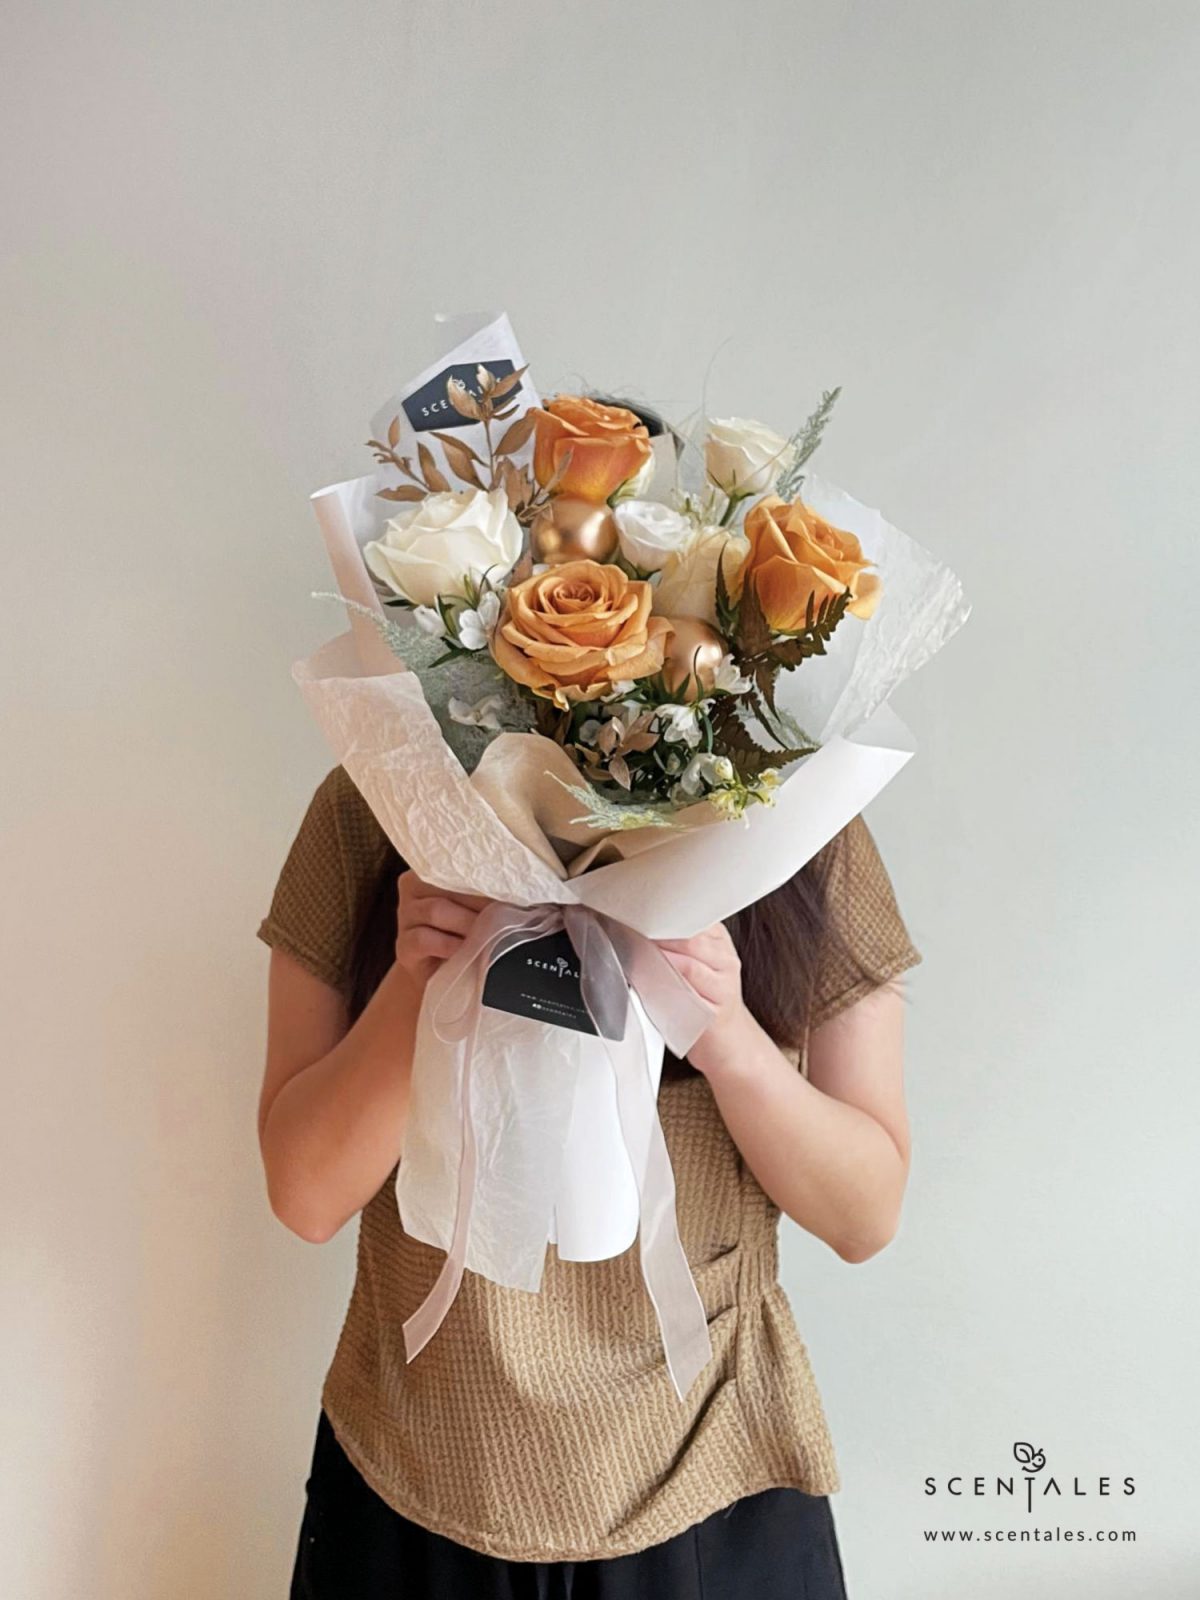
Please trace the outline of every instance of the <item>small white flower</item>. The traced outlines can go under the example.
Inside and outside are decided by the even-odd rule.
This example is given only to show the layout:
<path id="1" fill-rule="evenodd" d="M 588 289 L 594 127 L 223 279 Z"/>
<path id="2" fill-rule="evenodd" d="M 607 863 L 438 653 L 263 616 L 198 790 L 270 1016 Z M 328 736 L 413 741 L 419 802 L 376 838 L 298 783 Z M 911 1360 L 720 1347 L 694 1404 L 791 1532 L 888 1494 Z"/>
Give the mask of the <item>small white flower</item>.
<path id="1" fill-rule="evenodd" d="M 418 628 L 427 635 L 436 638 L 445 637 L 445 627 L 441 616 L 436 607 L 419 605 L 413 609 L 413 618 Z"/>
<path id="2" fill-rule="evenodd" d="M 452 720 L 464 726 L 471 726 L 494 732 L 500 731 L 501 727 L 498 714 L 504 704 L 503 697 L 498 694 L 489 694 L 473 705 L 453 696 L 449 699 L 447 709 Z"/>
<path id="3" fill-rule="evenodd" d="M 486 649 L 500 615 L 500 601 L 498 595 L 490 591 L 481 597 L 477 608 L 464 610 L 457 618 L 457 629 L 459 641 L 465 649 L 474 651 Z"/>
<path id="4" fill-rule="evenodd" d="M 711 789 L 728 785 L 734 776 L 733 764 L 728 758 L 703 751 L 691 758 L 680 779 L 679 786 L 688 796 L 698 796 L 707 788 Z"/>
<path id="5" fill-rule="evenodd" d="M 664 741 L 684 744 L 693 749 L 700 743 L 702 735 L 695 708 L 677 704 L 668 704 L 657 707 L 657 714 L 661 735 Z"/>
<path id="6" fill-rule="evenodd" d="M 734 662 L 731 654 L 727 653 L 722 658 L 715 671 L 712 686 L 714 690 L 734 695 L 745 694 L 751 686 L 751 679 L 740 674 Z"/>
<path id="7" fill-rule="evenodd" d="M 745 814 L 746 792 L 731 788 L 719 788 L 710 792 L 706 798 L 720 816 L 728 820 L 741 820 L 749 825 Z"/>

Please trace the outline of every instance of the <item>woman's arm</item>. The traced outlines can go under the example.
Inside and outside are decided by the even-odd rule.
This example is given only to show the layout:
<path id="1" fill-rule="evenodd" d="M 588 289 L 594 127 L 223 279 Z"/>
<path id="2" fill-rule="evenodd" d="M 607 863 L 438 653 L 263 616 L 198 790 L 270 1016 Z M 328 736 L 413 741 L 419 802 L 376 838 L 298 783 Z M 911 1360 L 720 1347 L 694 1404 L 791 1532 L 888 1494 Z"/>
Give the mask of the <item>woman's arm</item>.
<path id="1" fill-rule="evenodd" d="M 357 1021 L 349 1028 L 345 999 L 283 950 L 272 950 L 269 976 L 267 1057 L 259 1103 L 258 1132 L 270 1203 L 277 1217 L 292 1231 L 312 1242 L 326 1242 L 372 1198 L 400 1156 L 407 1115 L 416 1024 L 426 981 L 434 969 L 459 946 L 483 901 L 432 890 L 409 871 L 399 876 L 396 959 Z"/>
<path id="2" fill-rule="evenodd" d="M 739 961 L 727 932 L 720 924 L 693 939 L 663 943 L 686 978 L 718 1008 L 714 1022 L 689 1054 L 690 1062 L 707 1077 L 727 1128 L 761 1187 L 782 1211 L 848 1261 L 862 1262 L 882 1249 L 896 1233 L 910 1163 L 910 1138 L 903 1091 L 903 998 L 897 981 L 883 984 L 811 1033 L 806 1079 L 746 1010 L 742 997 Z"/>

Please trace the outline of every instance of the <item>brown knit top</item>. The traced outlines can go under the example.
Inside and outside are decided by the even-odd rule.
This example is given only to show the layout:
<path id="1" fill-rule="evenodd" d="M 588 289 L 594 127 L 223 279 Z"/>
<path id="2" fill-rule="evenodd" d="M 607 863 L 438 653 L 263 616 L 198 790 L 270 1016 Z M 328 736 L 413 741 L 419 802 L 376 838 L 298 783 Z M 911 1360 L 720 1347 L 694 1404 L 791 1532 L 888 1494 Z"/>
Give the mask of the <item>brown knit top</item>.
<path id="1" fill-rule="evenodd" d="M 659 1329 L 641 1276 L 637 1242 L 617 1258 L 591 1264 L 561 1260 L 549 1244 L 540 1293 L 502 1287 L 468 1270 L 443 1325 L 410 1365 L 405 1363 L 402 1323 L 425 1298 L 444 1258 L 442 1251 L 406 1235 L 398 1218 L 393 1171 L 360 1214 L 355 1287 L 320 1398 L 340 1443 L 371 1488 L 395 1510 L 426 1528 L 486 1554 L 517 1560 L 580 1560 L 625 1554 L 663 1541 L 744 1495 L 777 1485 L 825 1495 L 841 1488 L 835 1455 L 808 1356 L 777 1274 L 779 1210 L 749 1171 L 722 1120 L 706 1078 L 696 1074 L 663 1080 L 657 1103 L 676 1183 L 679 1232 L 708 1317 L 714 1355 L 684 1402 L 678 1401 L 665 1366 Z M 343 768 L 337 767 L 320 783 L 294 840 L 258 936 L 345 993 L 353 939 L 389 849 L 381 828 Z M 859 816 L 824 849 L 831 912 L 850 947 L 882 980 L 919 963 L 870 832 Z M 871 988 L 832 947 L 819 970 L 812 1028 L 848 1006 Z"/>

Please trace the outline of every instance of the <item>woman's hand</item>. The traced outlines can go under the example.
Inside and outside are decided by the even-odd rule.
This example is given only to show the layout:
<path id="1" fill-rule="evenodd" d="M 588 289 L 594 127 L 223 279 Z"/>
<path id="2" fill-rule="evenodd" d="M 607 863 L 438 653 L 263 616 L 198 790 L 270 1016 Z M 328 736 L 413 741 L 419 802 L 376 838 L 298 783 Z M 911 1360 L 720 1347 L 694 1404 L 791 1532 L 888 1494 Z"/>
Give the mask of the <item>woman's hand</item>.
<path id="1" fill-rule="evenodd" d="M 410 869 L 402 872 L 397 879 L 397 932 L 395 952 L 396 963 L 422 991 L 438 967 L 458 950 L 469 933 L 478 914 L 489 902 L 483 897 L 448 892 L 428 885 Z"/>
<path id="2" fill-rule="evenodd" d="M 697 1059 L 720 1049 L 733 1040 L 748 1015 L 743 999 L 740 958 L 724 924 L 718 922 L 689 939 L 656 941 L 680 974 L 715 1011 L 714 1017 L 689 1057 L 698 1070 L 706 1070 Z"/>

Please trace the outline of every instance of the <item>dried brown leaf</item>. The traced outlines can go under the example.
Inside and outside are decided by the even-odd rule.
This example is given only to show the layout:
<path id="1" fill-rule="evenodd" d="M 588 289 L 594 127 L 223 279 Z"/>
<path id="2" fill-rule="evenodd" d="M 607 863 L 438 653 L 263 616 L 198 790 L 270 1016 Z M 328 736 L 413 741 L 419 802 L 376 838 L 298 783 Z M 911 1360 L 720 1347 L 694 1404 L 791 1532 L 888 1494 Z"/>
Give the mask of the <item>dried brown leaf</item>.
<path id="1" fill-rule="evenodd" d="M 478 473 L 472 451 L 464 443 L 451 437 L 440 436 L 450 470 L 463 481 L 478 489 L 482 489 L 483 485 Z"/>
<path id="2" fill-rule="evenodd" d="M 482 415 L 480 404 L 459 380 L 449 379 L 447 383 L 447 398 L 454 409 L 461 415 L 475 421 L 480 420 Z"/>
<path id="3" fill-rule="evenodd" d="M 378 497 L 393 502 L 416 502 L 425 499 L 425 492 L 415 485 L 403 485 L 392 488 L 386 488 L 378 491 Z"/>
<path id="4" fill-rule="evenodd" d="M 549 480 L 544 486 L 544 490 L 547 497 L 553 495 L 569 468 L 573 454 L 572 448 L 568 447 L 564 452 Z"/>
<path id="5" fill-rule="evenodd" d="M 390 448 L 394 450 L 399 442 L 400 432 L 400 422 L 398 414 L 392 420 L 388 428 L 387 434 L 388 444 Z"/>
<path id="6" fill-rule="evenodd" d="M 753 577 L 748 577 L 744 584 L 738 611 L 736 643 L 741 654 L 745 657 L 758 656 L 768 648 L 772 640 L 772 632 L 764 616 Z"/>
<path id="7" fill-rule="evenodd" d="M 515 513 L 526 505 L 532 497 L 533 485 L 527 474 L 518 468 L 511 461 L 505 460 L 500 464 L 500 479 L 511 509 Z"/>
<path id="8" fill-rule="evenodd" d="M 418 442 L 418 457 L 423 478 L 429 489 L 438 492 L 450 491 L 450 483 L 438 466 L 435 458 L 430 450 L 423 442 Z"/>
<path id="9" fill-rule="evenodd" d="M 436 439 L 444 445 L 454 445 L 460 447 L 477 465 L 482 465 L 482 459 L 474 449 L 458 436 L 435 430 L 431 430 L 431 437 Z"/>
<path id="10" fill-rule="evenodd" d="M 529 409 L 507 428 L 496 446 L 495 453 L 499 455 L 512 455 L 520 451 L 530 438 L 536 425 L 536 409 Z"/>
<path id="11" fill-rule="evenodd" d="M 490 394 L 494 400 L 499 400 L 514 390 L 520 383 L 524 374 L 528 369 L 527 365 L 516 370 L 511 374 L 497 381 Z"/>

